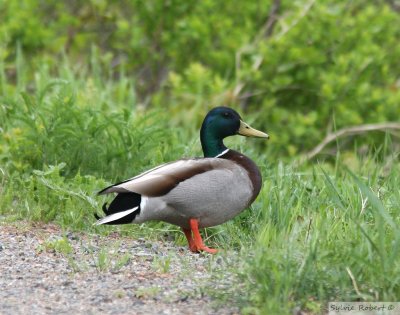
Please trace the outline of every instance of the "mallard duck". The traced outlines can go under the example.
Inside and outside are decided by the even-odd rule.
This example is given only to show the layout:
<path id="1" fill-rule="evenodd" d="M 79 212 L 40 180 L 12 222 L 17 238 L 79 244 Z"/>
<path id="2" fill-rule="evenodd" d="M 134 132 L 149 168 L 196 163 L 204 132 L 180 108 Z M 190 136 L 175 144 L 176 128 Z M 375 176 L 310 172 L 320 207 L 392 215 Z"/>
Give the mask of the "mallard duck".
<path id="1" fill-rule="evenodd" d="M 203 251 L 216 254 L 217 250 L 205 246 L 198 229 L 219 225 L 233 218 L 249 206 L 259 194 L 262 182 L 261 174 L 256 164 L 246 156 L 238 152 L 227 148 L 223 143 L 223 139 L 237 134 L 250 137 L 270 138 L 267 134 L 251 127 L 243 121 L 238 113 L 229 107 L 216 107 L 207 114 L 201 126 L 200 137 L 204 158 L 183 159 L 161 165 L 134 177 L 101 190 L 98 195 L 117 193 L 110 205 L 104 204 L 102 208 L 106 216 L 100 219 L 96 214 L 98 221 L 94 224 L 116 224 L 141 223 L 152 220 L 163 221 L 180 226 L 186 237 L 192 252 Z"/>

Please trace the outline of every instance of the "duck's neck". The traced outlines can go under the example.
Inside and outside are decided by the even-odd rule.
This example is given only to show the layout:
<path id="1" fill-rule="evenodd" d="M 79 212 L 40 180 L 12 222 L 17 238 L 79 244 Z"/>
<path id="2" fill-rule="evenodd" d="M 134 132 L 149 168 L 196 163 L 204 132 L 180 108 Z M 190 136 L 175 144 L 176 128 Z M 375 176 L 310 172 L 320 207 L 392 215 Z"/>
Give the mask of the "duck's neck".
<path id="1" fill-rule="evenodd" d="M 215 157 L 227 150 L 227 148 L 224 144 L 222 139 L 221 138 L 214 135 L 208 130 L 206 128 L 202 128 L 200 134 L 200 138 L 203 151 L 204 157 Z"/>

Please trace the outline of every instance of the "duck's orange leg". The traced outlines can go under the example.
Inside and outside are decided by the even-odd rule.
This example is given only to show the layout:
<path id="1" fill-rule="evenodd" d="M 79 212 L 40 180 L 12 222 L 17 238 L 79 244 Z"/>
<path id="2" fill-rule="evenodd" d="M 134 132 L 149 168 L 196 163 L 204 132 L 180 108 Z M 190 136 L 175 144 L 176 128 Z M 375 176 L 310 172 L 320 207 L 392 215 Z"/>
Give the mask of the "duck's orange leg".
<path id="1" fill-rule="evenodd" d="M 198 250 L 195 244 L 192 236 L 192 232 L 191 229 L 186 229 L 182 228 L 182 230 L 184 233 L 187 239 L 189 245 L 189 249 L 193 252 L 198 252 Z"/>
<path id="2" fill-rule="evenodd" d="M 198 225 L 198 220 L 196 219 L 190 219 L 189 221 L 191 230 L 193 233 L 193 238 L 192 238 L 196 251 L 204 251 L 213 254 L 217 253 L 217 250 L 215 249 L 210 248 L 204 245 L 203 241 L 199 232 Z M 188 238 L 190 248 L 193 252 L 189 239 Z M 186 231 L 185 234 L 186 236 Z"/>

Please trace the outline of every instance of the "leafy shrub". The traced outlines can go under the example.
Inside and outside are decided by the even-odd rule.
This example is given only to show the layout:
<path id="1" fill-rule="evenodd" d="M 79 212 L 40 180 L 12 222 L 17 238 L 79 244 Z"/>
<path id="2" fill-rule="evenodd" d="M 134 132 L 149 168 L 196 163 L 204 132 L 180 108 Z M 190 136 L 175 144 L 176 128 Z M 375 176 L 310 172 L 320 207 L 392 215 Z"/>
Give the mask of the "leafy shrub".
<path id="1" fill-rule="evenodd" d="M 399 88 L 400 52 L 396 40 L 399 36 L 400 15 L 386 3 L 357 1 L 348 2 L 318 1 L 281 1 L 276 12 L 276 22 L 271 24 L 271 9 L 278 2 L 268 1 L 231 3 L 210 1 L 183 3 L 179 1 L 133 1 L 125 2 L 92 1 L 79 5 L 75 2 L 53 2 L 25 0 L 3 2 L 0 32 L 4 44 L 1 48 L 0 70 L 2 89 L 8 95 L 12 94 L 14 79 L 21 90 L 27 87 L 37 69 L 36 64 L 46 64 L 50 72 L 57 72 L 58 62 L 65 52 L 73 63 L 91 74 L 95 86 L 106 88 L 105 80 L 121 80 L 121 92 L 136 90 L 134 97 L 145 105 L 156 106 L 168 111 L 173 121 L 185 124 L 188 110 L 197 122 L 207 109 L 215 105 L 228 104 L 257 115 L 259 127 L 271 133 L 271 154 L 292 156 L 314 147 L 328 131 L 352 125 L 398 119 L 400 96 Z M 29 57 L 29 70 L 18 62 L 21 51 Z M 368 138 L 367 143 L 379 144 L 382 138 L 381 134 Z M 118 99 L 118 106 L 124 106 Z"/>

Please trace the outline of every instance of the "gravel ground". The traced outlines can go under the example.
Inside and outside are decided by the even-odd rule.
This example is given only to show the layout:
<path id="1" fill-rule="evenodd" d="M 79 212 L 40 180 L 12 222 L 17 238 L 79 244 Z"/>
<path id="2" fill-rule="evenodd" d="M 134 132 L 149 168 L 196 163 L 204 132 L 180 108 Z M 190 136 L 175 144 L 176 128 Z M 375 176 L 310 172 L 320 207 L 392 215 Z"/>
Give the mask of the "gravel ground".
<path id="1" fill-rule="evenodd" d="M 239 314 L 238 310 L 233 303 L 222 303 L 212 299 L 211 295 L 218 293 L 227 294 L 235 281 L 235 277 L 226 270 L 226 258 L 191 253 L 185 248 L 177 246 L 169 242 L 158 242 L 141 239 L 135 240 L 121 236 L 117 233 L 107 236 L 90 235 L 82 233 L 63 233 L 57 225 L 32 224 L 19 222 L 15 224 L 0 224 L 0 314 L 229 314 Z"/>

